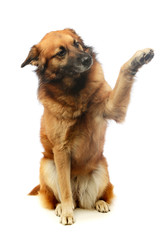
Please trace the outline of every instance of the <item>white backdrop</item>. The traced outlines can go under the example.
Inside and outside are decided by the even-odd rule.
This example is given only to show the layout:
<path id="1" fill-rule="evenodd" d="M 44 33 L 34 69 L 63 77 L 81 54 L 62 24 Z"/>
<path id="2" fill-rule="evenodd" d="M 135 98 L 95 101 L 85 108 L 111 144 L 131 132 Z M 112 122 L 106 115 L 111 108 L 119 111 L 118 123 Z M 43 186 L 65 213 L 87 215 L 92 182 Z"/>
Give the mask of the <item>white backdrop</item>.
<path id="1" fill-rule="evenodd" d="M 22 1 L 16 0 L 14 1 L 3 1 L 0 6 L 1 34 L 0 41 L 1 45 L 0 59 L 1 63 L 0 98 L 0 139 L 1 143 L 0 160 L 0 199 L 1 239 L 58 239 L 77 239 L 101 238 L 116 239 L 159 239 L 164 239 L 164 233 L 163 229 L 164 221 L 164 144 L 164 85 L 163 68 L 164 42 L 163 25 L 164 21 L 163 10 L 163 1 L 119 0 L 111 1 L 99 0 L 81 1 L 70 0 Z M 75 29 L 82 37 L 86 44 L 93 46 L 98 54 L 98 59 L 102 63 L 107 81 L 113 87 L 117 78 L 121 65 L 126 61 L 139 49 L 150 47 L 155 50 L 155 56 L 151 63 L 143 67 L 137 75 L 132 94 L 131 101 L 125 123 L 119 125 L 110 121 L 106 137 L 105 154 L 108 159 L 111 180 L 115 187 L 116 199 L 109 214 L 100 214 L 95 211 L 75 210 L 76 223 L 72 226 L 61 226 L 53 211 L 44 210 L 38 202 L 37 197 L 28 197 L 27 193 L 38 183 L 39 173 L 39 165 L 42 149 L 39 139 L 40 118 L 42 113 L 42 107 L 37 100 L 37 77 L 33 71 L 34 67 L 28 66 L 21 70 L 20 66 L 32 45 L 37 43 L 49 31 L 62 29 L 67 27 Z"/>

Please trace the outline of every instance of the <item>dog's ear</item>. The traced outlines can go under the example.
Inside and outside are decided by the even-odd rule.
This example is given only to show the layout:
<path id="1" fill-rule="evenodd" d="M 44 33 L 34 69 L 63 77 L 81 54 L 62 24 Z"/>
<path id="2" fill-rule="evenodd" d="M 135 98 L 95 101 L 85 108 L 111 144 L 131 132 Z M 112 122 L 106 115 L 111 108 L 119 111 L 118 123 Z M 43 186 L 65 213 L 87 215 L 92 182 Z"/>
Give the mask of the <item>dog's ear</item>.
<path id="1" fill-rule="evenodd" d="M 37 66 L 39 65 L 39 52 L 37 47 L 36 46 L 35 44 L 31 49 L 27 57 L 23 63 L 21 64 L 21 68 L 22 68 L 27 65 L 29 64 Z"/>
<path id="2" fill-rule="evenodd" d="M 77 37 L 79 42 L 81 43 L 84 50 L 84 51 L 88 53 L 92 56 L 93 52 L 93 48 L 85 45 L 83 39 L 78 35 L 74 29 L 72 29 L 68 28 L 64 30 L 68 31 L 74 35 L 76 35 L 76 37 Z"/>
<path id="3" fill-rule="evenodd" d="M 79 42 L 83 45 L 84 45 L 84 43 L 82 39 L 76 32 L 74 29 L 67 28 L 63 30 L 65 30 L 68 31 L 72 34 L 77 37 Z"/>

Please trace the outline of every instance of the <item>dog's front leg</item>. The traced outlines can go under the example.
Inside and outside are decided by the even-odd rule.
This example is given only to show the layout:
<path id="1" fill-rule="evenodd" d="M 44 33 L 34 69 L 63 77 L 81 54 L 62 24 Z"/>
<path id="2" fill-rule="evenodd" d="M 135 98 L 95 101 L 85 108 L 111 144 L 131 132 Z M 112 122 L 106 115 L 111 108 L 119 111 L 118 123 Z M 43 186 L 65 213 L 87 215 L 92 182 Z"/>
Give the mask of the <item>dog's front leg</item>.
<path id="1" fill-rule="evenodd" d="M 140 67 L 145 64 L 149 62 L 150 62 L 154 55 L 154 53 L 152 49 L 145 49 L 135 53 L 133 57 L 127 62 L 123 65 L 120 71 L 120 73 L 115 86 L 113 90 L 111 91 L 108 99 L 106 100 L 104 112 L 104 117 L 108 118 L 109 119 L 113 119 L 117 122 L 122 122 L 124 119 L 126 115 L 128 104 L 129 102 L 131 89 L 134 81 L 134 77 Z"/>
<path id="2" fill-rule="evenodd" d="M 72 194 L 70 177 L 71 173 L 71 167 L 69 155 L 66 151 L 59 151 L 54 148 L 53 151 L 54 155 L 54 159 L 56 167 L 57 172 L 57 176 L 59 187 L 59 191 L 61 202 L 61 223 L 65 225 L 70 225 L 74 223 L 73 210 L 73 203 Z"/>

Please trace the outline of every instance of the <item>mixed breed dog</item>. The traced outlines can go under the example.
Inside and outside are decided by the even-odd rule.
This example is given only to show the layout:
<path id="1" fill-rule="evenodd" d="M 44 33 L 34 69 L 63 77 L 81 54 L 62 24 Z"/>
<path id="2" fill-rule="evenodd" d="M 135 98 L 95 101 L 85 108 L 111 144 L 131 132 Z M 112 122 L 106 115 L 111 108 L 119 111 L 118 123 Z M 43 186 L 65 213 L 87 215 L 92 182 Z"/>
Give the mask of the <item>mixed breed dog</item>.
<path id="1" fill-rule="evenodd" d="M 65 225 L 74 223 L 74 219 L 73 210 L 78 207 L 89 209 L 94 208 L 100 212 L 106 212 L 111 211 L 109 207 L 114 196 L 113 190 L 113 186 L 110 181 L 108 172 L 107 161 L 103 154 L 104 139 L 107 126 L 107 121 L 111 119 L 121 123 L 125 118 L 130 98 L 130 94 L 135 75 L 141 66 L 151 61 L 154 55 L 153 50 L 148 48 L 135 53 L 133 57 L 122 66 L 115 87 L 112 89 L 105 80 L 102 68 L 96 57 L 96 55 L 91 47 L 86 46 L 80 36 L 72 29 L 65 29 L 61 31 L 53 31 L 45 35 L 40 42 L 32 47 L 26 59 L 22 64 L 21 67 L 31 64 L 36 66 L 36 72 L 39 79 L 38 94 L 38 98 L 44 107 L 44 111 L 41 122 L 40 138 L 44 149 L 43 157 L 40 166 L 40 184 L 31 191 L 31 195 L 39 194 L 41 201 L 46 208 L 55 210 L 56 215 L 60 217 L 61 223 Z"/>

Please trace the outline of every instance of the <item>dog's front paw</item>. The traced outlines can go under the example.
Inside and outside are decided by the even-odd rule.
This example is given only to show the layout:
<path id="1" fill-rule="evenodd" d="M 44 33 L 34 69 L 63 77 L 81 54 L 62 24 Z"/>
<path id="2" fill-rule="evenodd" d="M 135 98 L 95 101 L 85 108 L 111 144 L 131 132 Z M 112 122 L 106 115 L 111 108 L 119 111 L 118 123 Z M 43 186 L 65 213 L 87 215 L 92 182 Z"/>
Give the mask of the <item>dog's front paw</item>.
<path id="1" fill-rule="evenodd" d="M 106 202 L 102 200 L 98 200 L 95 205 L 96 210 L 103 213 L 108 213 L 106 212 L 110 211 L 109 204 Z"/>
<path id="2" fill-rule="evenodd" d="M 67 207 L 64 208 L 60 202 L 59 205 L 58 203 L 55 210 L 55 214 L 60 217 L 61 217 L 60 219 L 60 223 L 62 223 L 64 225 L 71 225 L 75 222 L 74 219 L 73 213 L 73 209 L 71 207 L 70 209 Z"/>
<path id="3" fill-rule="evenodd" d="M 154 52 L 153 49 L 147 48 L 143 50 L 141 50 L 136 52 L 132 58 L 130 59 L 129 63 L 130 71 L 134 74 L 136 73 L 141 66 L 150 62 L 154 56 Z"/>
<path id="4" fill-rule="evenodd" d="M 65 214 L 67 215 L 63 214 L 61 216 L 60 223 L 62 223 L 64 225 L 71 225 L 75 222 L 74 219 L 73 213 L 71 214 Z"/>

